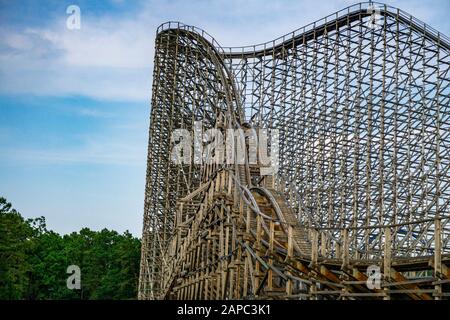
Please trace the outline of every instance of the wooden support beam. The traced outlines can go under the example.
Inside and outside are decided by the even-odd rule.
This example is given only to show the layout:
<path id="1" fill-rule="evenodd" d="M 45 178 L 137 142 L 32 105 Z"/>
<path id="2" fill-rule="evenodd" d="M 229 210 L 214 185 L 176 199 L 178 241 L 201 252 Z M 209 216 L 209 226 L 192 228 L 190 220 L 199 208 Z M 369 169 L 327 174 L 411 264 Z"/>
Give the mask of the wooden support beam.
<path id="1" fill-rule="evenodd" d="M 341 260 L 342 258 L 342 264 L 341 268 L 343 269 L 347 269 L 349 265 L 349 242 L 348 229 L 344 229 L 343 232 L 343 246 L 342 255 Z"/>
<path id="2" fill-rule="evenodd" d="M 390 273 L 391 269 L 391 257 L 392 253 L 391 252 L 392 244 L 391 235 L 391 231 L 389 227 L 384 228 L 384 247 L 383 268 L 383 273 L 384 281 L 387 282 L 389 281 L 391 277 Z M 388 288 L 385 288 L 386 297 L 385 295 L 384 299 L 386 300 L 390 300 L 390 296 L 387 292 Z"/>

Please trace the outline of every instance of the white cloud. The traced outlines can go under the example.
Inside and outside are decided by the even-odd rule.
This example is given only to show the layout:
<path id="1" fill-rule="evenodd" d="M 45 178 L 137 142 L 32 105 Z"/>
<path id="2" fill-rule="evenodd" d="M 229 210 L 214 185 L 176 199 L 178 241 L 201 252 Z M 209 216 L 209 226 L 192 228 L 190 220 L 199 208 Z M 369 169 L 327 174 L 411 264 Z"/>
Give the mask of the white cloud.
<path id="1" fill-rule="evenodd" d="M 77 114 L 81 115 L 82 116 L 98 118 L 105 118 L 114 117 L 114 113 L 97 109 L 85 107 L 80 107 L 76 109 Z"/>
<path id="2" fill-rule="evenodd" d="M 7 94 L 31 94 L 57 96 L 72 95 L 81 95 L 101 99 L 144 101 L 150 100 L 152 60 L 153 56 L 154 33 L 149 31 L 149 23 L 141 18 L 134 19 L 128 18 L 121 20 L 105 18 L 101 19 L 87 18 L 83 20 L 81 30 L 68 30 L 65 26 L 65 20 L 61 19 L 44 28 L 26 28 L 14 31 L 1 29 L 0 34 L 5 36 L 0 38 L 0 93 Z"/>
<path id="3" fill-rule="evenodd" d="M 98 149 L 94 149 L 89 145 L 87 149 L 73 150 L 42 150 L 24 149 L 2 150 L 2 153 L 9 153 L 8 160 L 18 161 L 28 163 L 32 163 L 36 165 L 63 164 L 71 165 L 76 164 L 90 164 L 113 165 L 142 166 L 145 158 L 138 158 L 134 149 L 131 153 L 125 153 L 127 145 L 113 145 L 113 149 L 104 150 L 106 146 Z"/>
<path id="4" fill-rule="evenodd" d="M 102 99 L 149 101 L 151 96 L 151 78 L 155 30 L 160 23 L 170 20 L 176 20 L 201 27 L 211 34 L 224 46 L 250 45 L 270 40 L 316 20 L 354 3 L 348 0 L 329 2 L 312 0 L 296 1 L 268 1 L 221 0 L 194 2 L 181 1 L 167 2 L 151 2 L 142 4 L 141 10 L 125 13 L 120 16 L 94 16 L 82 9 L 82 19 L 81 30 L 68 30 L 65 26 L 66 16 L 62 16 L 45 27 L 25 27 L 21 30 L 0 29 L 0 93 L 51 95 L 82 95 Z M 442 20 L 442 2 L 437 1 L 426 5 L 417 0 L 409 1 L 399 0 L 393 4 L 417 16 L 439 29 L 433 22 L 439 23 L 448 29 L 448 19 Z"/>
<path id="5" fill-rule="evenodd" d="M 150 37 L 146 29 L 147 25 L 141 18 L 135 21 L 126 20 L 104 19 L 91 19 L 83 22 L 81 30 L 69 30 L 63 26 L 63 22 L 59 21 L 53 25 L 50 29 L 27 29 L 25 33 L 35 35 L 41 39 L 49 42 L 54 50 L 59 50 L 63 53 L 60 58 L 59 62 L 72 67 L 97 67 L 120 68 L 150 68 L 153 54 L 153 43 L 154 39 Z"/>
<path id="6" fill-rule="evenodd" d="M 113 137 L 109 135 L 102 135 L 94 137 L 84 137 L 83 143 L 79 146 L 70 146 L 57 148 L 44 148 L 46 149 L 13 147 L 9 148 L 1 148 L 0 153 L 6 156 L 2 159 L 8 163 L 21 163 L 37 165 L 47 165 L 60 164 L 65 165 L 88 164 L 114 165 L 129 166 L 145 166 L 146 152 L 145 146 L 146 142 L 145 136 L 134 141 L 118 137 Z"/>
<path id="7" fill-rule="evenodd" d="M 5 45 L 9 47 L 14 50 L 28 50 L 32 49 L 32 42 L 26 35 L 20 34 L 14 34 L 1 33 L 5 36 L 3 40 Z"/>

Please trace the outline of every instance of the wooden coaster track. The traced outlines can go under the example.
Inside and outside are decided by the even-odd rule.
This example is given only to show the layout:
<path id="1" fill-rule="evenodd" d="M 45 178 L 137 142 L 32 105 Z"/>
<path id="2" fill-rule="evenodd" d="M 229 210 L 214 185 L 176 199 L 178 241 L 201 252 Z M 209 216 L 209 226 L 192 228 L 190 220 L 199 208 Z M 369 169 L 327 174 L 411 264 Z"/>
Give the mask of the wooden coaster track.
<path id="1" fill-rule="evenodd" d="M 215 176 L 204 193 L 203 200 L 196 215 L 179 225 L 165 256 L 171 261 L 165 265 L 167 280 L 165 294 L 160 298 L 195 299 L 254 299 L 258 298 L 289 299 L 322 299 L 389 298 L 432 299 L 437 287 L 446 289 L 449 282 L 448 266 L 450 262 L 450 256 L 441 257 L 446 274 L 441 274 L 439 279 L 431 277 L 406 278 L 403 274 L 414 272 L 433 273 L 432 257 L 413 259 L 392 264 L 389 271 L 390 277 L 383 279 L 382 289 L 371 290 L 366 286 L 367 279 L 366 268 L 377 261 L 365 261 L 346 258 L 347 253 L 343 250 L 341 259 L 327 259 L 325 244 L 320 247 L 312 245 L 318 242 L 318 231 L 302 227 L 284 198 L 283 194 L 275 190 L 262 187 L 254 187 L 250 189 L 241 186 L 242 192 L 237 203 L 233 201 L 234 184 L 238 180 L 229 170 L 221 170 Z M 240 210 L 248 212 L 245 216 L 239 214 Z M 179 211 L 184 207 L 180 202 Z"/>
<path id="2" fill-rule="evenodd" d="M 411 299 L 415 300 L 448 299 L 450 294 L 450 47 L 448 38 L 399 9 L 371 2 L 352 6 L 268 43 L 240 48 L 222 48 L 215 39 L 201 29 L 172 22 L 161 25 L 157 32 L 156 44 L 139 292 L 139 299 Z M 245 131 L 245 163 L 215 163 L 210 161 L 218 152 L 200 153 L 201 163 L 174 163 L 171 154 L 175 144 L 172 133 L 180 128 L 191 134 L 190 140 L 203 148 L 204 141 L 194 136 L 199 122 L 203 125 L 200 131 L 215 130 L 225 136 L 228 129 Z M 279 170 L 271 174 L 262 174 L 264 167 L 260 158 L 254 163 L 248 157 L 251 147 L 248 132 L 258 132 L 267 128 L 279 130 Z M 372 25 L 375 4 L 378 29 Z"/>

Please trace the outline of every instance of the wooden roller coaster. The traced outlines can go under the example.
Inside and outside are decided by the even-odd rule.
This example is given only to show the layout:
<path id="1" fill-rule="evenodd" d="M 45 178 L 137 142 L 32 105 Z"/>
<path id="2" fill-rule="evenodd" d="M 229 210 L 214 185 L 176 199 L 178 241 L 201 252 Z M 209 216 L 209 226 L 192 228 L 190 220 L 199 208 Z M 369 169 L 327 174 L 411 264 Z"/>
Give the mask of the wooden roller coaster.
<path id="1" fill-rule="evenodd" d="M 352 6 L 268 43 L 240 48 L 223 48 L 203 30 L 176 22 L 162 24 L 157 31 L 154 72 L 139 293 L 139 299 L 410 299 L 418 300 L 448 299 L 450 294 L 450 132 L 449 39 L 401 10 L 372 2 Z M 194 136 L 201 121 L 201 133 L 214 132 L 226 137 L 226 130 L 243 131 L 243 162 L 216 161 L 223 150 L 205 147 L 211 140 Z M 273 171 L 268 174 L 260 153 L 254 160 L 249 156 L 260 131 L 267 128 L 278 131 L 279 137 L 266 140 L 271 152 L 277 151 L 280 159 L 271 161 Z M 185 157 L 201 150 L 190 162 L 175 161 L 172 155 L 178 141 L 172 134 L 179 128 L 190 134 L 184 140 L 194 142 Z"/>

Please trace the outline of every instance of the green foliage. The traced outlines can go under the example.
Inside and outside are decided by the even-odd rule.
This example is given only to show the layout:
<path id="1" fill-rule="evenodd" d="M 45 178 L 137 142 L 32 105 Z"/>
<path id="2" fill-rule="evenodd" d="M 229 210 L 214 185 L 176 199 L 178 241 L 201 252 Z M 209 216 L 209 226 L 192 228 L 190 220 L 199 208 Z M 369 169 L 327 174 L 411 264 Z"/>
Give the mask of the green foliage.
<path id="1" fill-rule="evenodd" d="M 44 217 L 25 220 L 4 198 L 0 198 L 0 299 L 136 299 L 140 252 L 140 241 L 127 231 L 123 234 L 105 229 L 98 232 L 85 228 L 77 232 L 62 236 L 52 231 L 47 230 Z M 78 265 L 81 270 L 81 290 L 69 290 L 66 286 L 66 280 L 69 275 L 65 271 L 69 265 Z"/>
<path id="2" fill-rule="evenodd" d="M 28 256 L 31 250 L 31 238 L 33 231 L 31 227 L 24 220 L 18 212 L 12 208 L 11 204 L 7 202 L 5 198 L 0 198 L 0 299 L 19 299 L 26 295 L 28 283 L 27 278 L 27 274 L 32 270 L 28 260 Z"/>

